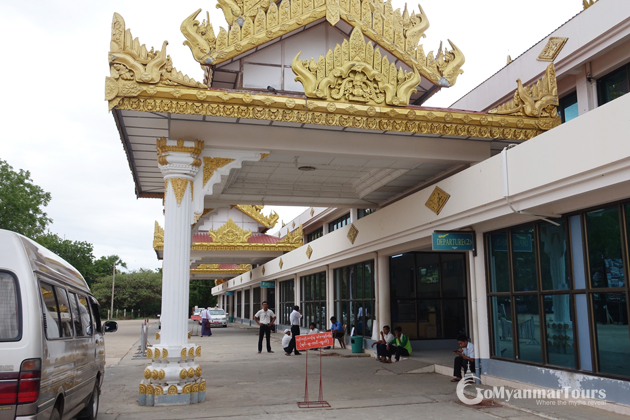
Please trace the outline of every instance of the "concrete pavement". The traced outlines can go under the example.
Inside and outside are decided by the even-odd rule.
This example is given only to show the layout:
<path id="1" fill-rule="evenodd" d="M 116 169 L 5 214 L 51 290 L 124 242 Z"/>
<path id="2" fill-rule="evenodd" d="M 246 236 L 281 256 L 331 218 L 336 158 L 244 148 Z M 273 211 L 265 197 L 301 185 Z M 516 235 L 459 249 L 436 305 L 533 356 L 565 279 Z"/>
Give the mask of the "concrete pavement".
<path id="1" fill-rule="evenodd" d="M 324 399 L 330 403 L 331 409 L 299 409 L 296 402 L 304 400 L 305 356 L 285 356 L 280 344 L 281 334 L 272 334 L 272 348 L 276 353 L 257 353 L 257 329 L 233 323 L 227 329 L 213 329 L 213 337 L 192 337 L 190 342 L 202 345 L 202 357 L 197 359 L 201 366 L 207 383 L 207 402 L 188 406 L 164 407 L 142 407 L 137 405 L 138 387 L 147 361 L 131 359 L 139 342 L 140 321 L 120 322 L 120 335 L 108 334 L 105 341 L 108 361 L 98 418 L 102 420 L 167 419 L 218 419 L 222 418 L 247 419 L 261 416 L 282 419 L 333 419 L 407 418 L 440 419 L 460 417 L 473 420 L 504 418 L 517 420 L 565 418 L 591 420 L 597 418 L 620 420 L 628 417 L 589 407 L 554 406 L 537 406 L 535 401 L 512 401 L 507 405 L 492 400 L 474 408 L 461 404 L 455 393 L 455 384 L 450 382 L 450 377 L 434 373 L 419 373 L 433 370 L 430 360 L 417 355 L 397 363 L 385 365 L 370 357 L 343 357 L 343 352 L 327 353 L 327 357 L 322 357 Z M 317 372 L 320 360 L 316 352 L 312 351 L 308 357 L 310 372 Z M 309 376 L 310 399 L 316 399 L 319 376 Z M 150 342 L 154 341 L 157 322 L 152 322 L 150 330 Z M 134 328 L 137 340 L 131 344 Z M 127 353 L 117 358 L 126 347 Z"/>

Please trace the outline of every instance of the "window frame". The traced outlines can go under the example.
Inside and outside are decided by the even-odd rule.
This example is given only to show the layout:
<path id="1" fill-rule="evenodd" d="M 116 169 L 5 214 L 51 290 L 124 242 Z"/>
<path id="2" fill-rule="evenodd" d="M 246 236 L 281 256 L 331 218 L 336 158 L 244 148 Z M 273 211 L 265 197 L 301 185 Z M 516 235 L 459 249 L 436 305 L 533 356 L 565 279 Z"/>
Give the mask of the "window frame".
<path id="1" fill-rule="evenodd" d="M 343 227 L 349 225 L 351 221 L 350 212 L 347 213 L 328 223 L 329 233 L 330 233 Z"/>
<path id="2" fill-rule="evenodd" d="M 332 278 L 334 290 L 333 293 L 333 311 L 331 312 L 337 319 L 341 323 L 346 326 L 346 334 L 350 335 L 352 327 L 356 327 L 352 323 L 352 318 L 358 324 L 359 320 L 353 311 L 351 315 L 349 308 L 352 302 L 356 303 L 353 308 L 357 309 L 358 305 L 364 308 L 363 314 L 365 319 L 366 306 L 366 302 L 371 303 L 372 311 L 370 319 L 372 319 L 372 329 L 376 318 L 376 293 L 375 289 L 376 275 L 374 271 L 375 267 L 375 259 L 366 260 L 334 269 Z M 371 290 L 372 298 L 357 298 L 351 299 L 352 279 L 350 268 L 356 269 L 354 273 L 355 279 L 358 272 L 357 267 L 362 266 L 362 275 L 365 276 L 365 266 L 371 265 Z M 337 273 L 343 274 L 345 269 L 348 273 L 348 278 L 346 284 L 346 298 L 337 295 Z M 347 304 L 349 320 L 344 319 L 343 313 L 337 314 L 337 306 Z M 363 322 L 363 331 L 356 334 L 368 338 L 372 337 L 364 335 L 367 328 L 367 322 Z M 362 289 L 365 293 L 365 282 Z M 356 311 L 357 316 L 359 311 Z"/>
<path id="3" fill-rule="evenodd" d="M 375 208 L 368 208 L 366 209 L 357 209 L 357 220 L 358 220 L 376 212 L 378 210 Z"/>
<path id="4" fill-rule="evenodd" d="M 290 325 L 290 315 L 295 305 L 295 279 L 288 279 L 278 282 L 278 307 L 276 313 L 279 320 L 278 324 L 285 325 Z M 284 310 L 289 309 L 288 313 Z"/>
<path id="5" fill-rule="evenodd" d="M 324 307 L 324 312 L 323 319 L 318 322 L 318 317 L 314 317 L 315 327 L 321 331 L 326 330 L 327 320 L 327 299 L 328 295 L 327 290 L 327 275 L 326 271 L 319 271 L 321 272 L 312 273 L 304 276 L 300 276 L 300 306 L 303 316 L 300 322 L 300 326 L 304 328 L 308 328 L 311 321 L 309 318 L 310 314 L 306 307 Z M 310 282 L 313 282 L 314 288 L 317 288 L 316 283 L 320 283 L 319 288 L 320 292 L 318 298 L 312 297 L 308 300 L 307 289 L 307 282 L 310 286 Z M 322 282 L 324 286 L 323 292 L 324 296 L 322 299 Z"/>
<path id="6" fill-rule="evenodd" d="M 613 101 L 614 99 L 604 102 L 604 82 L 610 78 L 615 74 L 625 72 L 626 81 L 628 85 L 628 91 L 624 95 L 630 93 L 630 63 L 626 63 L 608 72 L 602 76 L 597 79 L 597 94 L 598 106 L 601 106 Z"/>
<path id="7" fill-rule="evenodd" d="M 534 221 L 484 233 L 484 259 L 486 275 L 487 318 L 490 343 L 491 358 L 499 360 L 522 364 L 626 381 L 630 380 L 630 376 L 601 372 L 600 368 L 597 333 L 593 303 L 594 294 L 625 293 L 627 315 L 630 320 L 630 283 L 628 275 L 630 270 L 630 239 L 627 234 L 630 229 L 630 219 L 626 218 L 626 207 L 630 208 L 630 200 L 623 200 L 583 209 L 562 215 L 566 224 L 567 246 L 566 257 L 569 261 L 570 281 L 569 289 L 559 290 L 542 290 L 542 279 L 540 273 L 540 263 L 539 252 L 537 252 L 537 292 L 514 292 L 512 249 L 509 232 L 532 224 L 535 224 L 535 240 L 537 248 L 539 243 L 539 226 L 545 222 Z M 512 336 L 513 358 L 503 357 L 495 354 L 495 334 L 493 326 L 493 318 L 492 297 L 509 297 L 511 306 L 510 310 L 513 321 L 516 317 L 516 310 L 512 296 L 527 295 L 538 294 L 540 300 L 546 295 L 570 295 L 570 314 L 572 321 L 575 363 L 575 368 L 550 364 L 548 360 L 546 327 L 541 324 L 541 341 L 542 363 L 520 360 L 518 356 L 514 321 L 512 325 Z M 586 214 L 593 211 L 606 209 L 616 206 L 618 210 L 619 226 L 625 285 L 621 287 L 593 288 L 591 282 Z M 508 236 L 509 286 L 510 292 L 491 292 L 489 241 L 491 234 L 504 233 Z M 592 370 L 583 370 L 581 364 L 576 299 L 577 295 L 585 295 L 588 313 L 588 328 L 590 336 L 590 351 Z M 585 287 L 576 290 L 570 218 L 578 215 L 582 237 L 582 251 L 584 263 Z M 539 300 L 539 317 L 544 315 L 544 301 Z M 630 321 L 627 327 L 630 335 Z"/>
<path id="8" fill-rule="evenodd" d="M 306 243 L 309 243 L 314 241 L 319 238 L 324 236 L 323 230 L 323 226 L 322 226 L 317 229 L 311 232 L 306 235 Z"/>
<path id="9" fill-rule="evenodd" d="M 573 91 L 569 93 L 564 95 L 563 97 L 559 99 L 559 108 L 561 119 L 561 121 L 563 124 L 567 122 L 565 112 L 566 109 L 574 104 L 579 105 L 577 94 L 577 91 Z M 567 106 L 566 103 L 567 102 L 575 97 L 575 101 L 571 103 L 571 104 Z"/>
<path id="10" fill-rule="evenodd" d="M 23 334 L 23 322 L 22 299 L 21 290 L 17 275 L 11 271 L 7 270 L 0 269 L 0 274 L 6 274 L 13 279 L 15 290 L 17 302 L 17 322 L 18 334 L 15 338 L 11 339 L 0 339 L 0 343 L 11 342 L 18 342 L 22 340 Z"/>

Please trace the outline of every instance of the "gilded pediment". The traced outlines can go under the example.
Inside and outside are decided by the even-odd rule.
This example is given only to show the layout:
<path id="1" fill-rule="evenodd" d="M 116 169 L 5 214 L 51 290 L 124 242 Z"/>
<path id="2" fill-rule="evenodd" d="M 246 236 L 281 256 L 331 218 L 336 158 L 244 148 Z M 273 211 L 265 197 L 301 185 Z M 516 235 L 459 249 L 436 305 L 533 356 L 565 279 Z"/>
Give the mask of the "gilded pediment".
<path id="1" fill-rule="evenodd" d="M 425 54 L 423 46 L 418 43 L 429 26 L 429 20 L 421 7 L 416 11 L 409 13 L 408 8 L 394 10 L 390 0 L 285 0 L 278 5 L 274 1 L 236 0 L 218 0 L 217 8 L 222 9 L 229 28 L 219 28 L 218 34 L 215 33 L 208 14 L 201 23 L 196 19 L 202 9 L 194 12 L 183 21 L 180 28 L 195 59 L 203 65 L 213 66 L 231 59 L 289 33 L 324 18 L 333 26 L 341 20 L 358 29 L 378 46 L 436 85 L 448 87 L 454 85 L 465 60 L 463 53 L 449 40 L 452 50 L 440 47 L 436 54 L 432 52 Z"/>
<path id="2" fill-rule="evenodd" d="M 302 83 L 307 97 L 332 101 L 351 102 L 373 105 L 383 105 L 404 106 L 408 105 L 411 95 L 416 92 L 415 87 L 420 83 L 421 77 L 415 68 L 413 72 L 403 71 L 401 67 L 397 70 L 394 62 L 390 63 L 387 56 L 382 57 L 379 48 L 374 49 L 371 42 L 366 43 L 362 32 L 360 28 L 355 28 L 352 32 L 349 43 L 346 39 L 341 45 L 337 44 L 334 50 L 329 49 L 325 58 L 321 54 L 317 62 L 313 59 L 303 61 L 299 60 L 301 52 L 293 59 L 292 66 L 293 71 L 297 75 L 296 80 Z"/>

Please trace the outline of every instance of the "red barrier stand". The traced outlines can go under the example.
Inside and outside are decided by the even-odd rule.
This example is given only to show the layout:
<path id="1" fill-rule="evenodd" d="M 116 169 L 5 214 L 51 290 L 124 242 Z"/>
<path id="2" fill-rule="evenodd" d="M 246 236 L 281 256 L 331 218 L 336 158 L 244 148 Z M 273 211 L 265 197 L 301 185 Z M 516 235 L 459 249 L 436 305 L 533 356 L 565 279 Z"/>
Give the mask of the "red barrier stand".
<path id="1" fill-rule="evenodd" d="M 296 346 L 298 350 L 319 349 L 319 393 L 317 401 L 312 401 L 309 399 L 308 386 L 308 351 L 306 351 L 306 365 L 305 388 L 304 402 L 298 402 L 297 404 L 299 408 L 323 408 L 330 407 L 330 404 L 323 399 L 322 370 L 322 355 L 321 351 L 322 347 L 333 346 L 333 339 L 331 331 L 326 333 L 302 335 L 296 336 Z"/>

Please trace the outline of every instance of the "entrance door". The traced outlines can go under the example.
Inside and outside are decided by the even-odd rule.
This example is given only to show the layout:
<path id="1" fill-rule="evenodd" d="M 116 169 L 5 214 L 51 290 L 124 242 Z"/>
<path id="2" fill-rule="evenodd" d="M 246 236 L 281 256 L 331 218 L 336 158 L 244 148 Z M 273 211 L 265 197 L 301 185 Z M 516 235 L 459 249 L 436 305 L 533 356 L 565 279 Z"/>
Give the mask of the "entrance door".
<path id="1" fill-rule="evenodd" d="M 456 339 L 458 334 L 468 334 L 465 253 L 431 253 L 413 252 L 390 257 L 390 286 L 392 327 L 400 326 L 408 337 L 415 340 L 448 339 Z"/>

